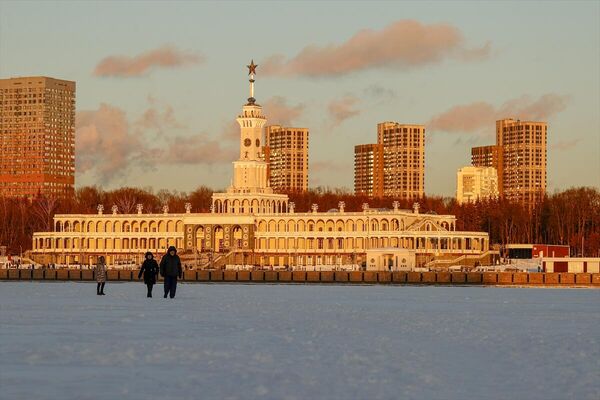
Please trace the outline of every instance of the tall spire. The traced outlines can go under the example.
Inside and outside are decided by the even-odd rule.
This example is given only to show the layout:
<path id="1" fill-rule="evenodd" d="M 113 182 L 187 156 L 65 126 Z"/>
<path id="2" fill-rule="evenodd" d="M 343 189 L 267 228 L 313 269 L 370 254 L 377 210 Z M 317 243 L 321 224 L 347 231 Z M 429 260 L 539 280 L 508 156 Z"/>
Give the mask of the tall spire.
<path id="1" fill-rule="evenodd" d="M 248 70 L 249 70 L 248 74 L 250 77 L 249 81 L 250 83 L 250 96 L 248 99 L 248 104 L 250 105 L 254 105 L 256 100 L 255 101 L 254 94 L 254 83 L 255 81 L 254 76 L 256 72 L 257 64 L 254 64 L 253 60 L 252 58 L 251 63 L 252 64 L 247 65 Z"/>

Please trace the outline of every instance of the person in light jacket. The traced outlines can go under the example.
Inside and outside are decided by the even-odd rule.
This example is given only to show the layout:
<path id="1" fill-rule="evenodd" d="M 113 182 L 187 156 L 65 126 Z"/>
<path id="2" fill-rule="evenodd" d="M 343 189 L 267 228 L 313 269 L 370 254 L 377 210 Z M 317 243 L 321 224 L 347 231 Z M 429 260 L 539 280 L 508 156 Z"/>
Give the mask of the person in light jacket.
<path id="1" fill-rule="evenodd" d="M 97 285 L 97 295 L 105 295 L 104 290 L 106 279 L 106 271 L 107 269 L 104 256 L 100 256 L 96 265 L 95 269 Z"/>
<path id="2" fill-rule="evenodd" d="M 160 273 L 164 278 L 164 297 L 165 299 L 169 294 L 171 299 L 175 297 L 177 283 L 177 279 L 182 277 L 182 268 L 180 259 L 174 246 L 170 246 L 167 253 L 162 258 L 160 264 Z"/>
<path id="3" fill-rule="evenodd" d="M 158 264 L 154 258 L 152 253 L 149 250 L 145 255 L 145 259 L 141 267 L 138 276 L 140 280 L 143 274 L 144 282 L 147 287 L 147 297 L 150 298 L 152 297 L 152 289 L 154 284 L 156 283 L 159 271 L 159 267 Z"/>

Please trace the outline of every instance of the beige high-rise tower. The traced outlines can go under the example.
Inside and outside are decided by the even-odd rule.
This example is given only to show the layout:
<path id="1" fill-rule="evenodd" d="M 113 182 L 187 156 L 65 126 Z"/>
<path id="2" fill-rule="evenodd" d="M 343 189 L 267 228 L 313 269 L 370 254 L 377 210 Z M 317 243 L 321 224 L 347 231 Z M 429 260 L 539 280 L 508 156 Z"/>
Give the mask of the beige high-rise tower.
<path id="1" fill-rule="evenodd" d="M 21 78 L 0 79 L 0 195 L 15 197 L 19 196 L 32 197 L 40 194 L 45 196 L 62 198 L 72 196 L 74 192 L 75 153 L 75 82 L 45 77 L 19 77 Z"/>
<path id="2" fill-rule="evenodd" d="M 309 130 L 306 128 L 283 127 L 278 125 L 273 125 L 265 127 L 265 160 L 268 165 L 268 176 L 271 188 L 276 192 L 300 192 L 308 190 L 308 160 Z"/>
<path id="3" fill-rule="evenodd" d="M 424 197 L 425 148 L 425 127 L 421 125 L 400 124 L 396 122 L 382 122 L 377 125 L 377 145 L 361 145 L 355 146 L 355 194 L 367 194 L 374 197 L 385 196 L 411 200 Z"/>
<path id="4" fill-rule="evenodd" d="M 384 196 L 388 196 L 403 199 L 417 199 L 424 196 L 425 154 L 425 127 L 421 125 L 400 124 L 396 122 L 382 122 L 377 125 L 377 131 L 378 143 L 383 145 L 383 169 L 383 184 Z"/>
<path id="5" fill-rule="evenodd" d="M 496 144 L 502 148 L 502 175 L 501 179 L 502 185 L 501 193 L 506 199 L 518 202 L 532 208 L 543 199 L 546 191 L 547 181 L 546 171 L 547 165 L 547 126 L 546 122 L 523 121 L 510 119 L 496 120 Z"/>
<path id="6" fill-rule="evenodd" d="M 365 195 L 371 197 L 382 197 L 384 192 L 383 181 L 383 174 L 384 170 L 383 163 L 383 145 L 379 144 L 364 144 L 355 146 L 354 157 L 354 191 L 356 195 Z"/>
<path id="7" fill-rule="evenodd" d="M 480 167 L 493 167 L 497 169 L 498 175 L 498 187 L 500 196 L 508 200 L 522 204 L 532 209 L 542 200 L 546 192 L 547 180 L 547 124 L 543 122 L 503 119 L 496 121 L 496 145 L 476 147 L 472 148 L 472 165 Z"/>

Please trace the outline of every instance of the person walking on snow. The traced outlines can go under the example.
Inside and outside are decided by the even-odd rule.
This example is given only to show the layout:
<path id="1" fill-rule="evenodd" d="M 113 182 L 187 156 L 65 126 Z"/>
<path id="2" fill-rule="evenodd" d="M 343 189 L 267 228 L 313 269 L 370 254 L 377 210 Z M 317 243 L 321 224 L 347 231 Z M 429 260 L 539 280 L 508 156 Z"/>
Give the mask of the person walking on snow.
<path id="1" fill-rule="evenodd" d="M 153 285 L 156 283 L 159 271 L 159 267 L 158 264 L 154 258 L 152 253 L 148 251 L 145 255 L 145 259 L 141 267 L 138 276 L 139 280 L 143 275 L 145 283 L 147 287 L 147 297 L 151 298 Z"/>
<path id="2" fill-rule="evenodd" d="M 170 295 L 170 298 L 174 298 L 176 293 L 177 279 L 182 277 L 182 268 L 180 259 L 174 246 L 170 246 L 167 253 L 162 258 L 160 264 L 160 273 L 164 278 L 164 298 L 167 298 L 167 295 Z"/>
<path id="3" fill-rule="evenodd" d="M 107 269 L 104 256 L 100 256 L 98 260 L 96 265 L 95 270 L 97 285 L 97 295 L 105 295 L 104 290 L 106 279 L 106 271 Z"/>

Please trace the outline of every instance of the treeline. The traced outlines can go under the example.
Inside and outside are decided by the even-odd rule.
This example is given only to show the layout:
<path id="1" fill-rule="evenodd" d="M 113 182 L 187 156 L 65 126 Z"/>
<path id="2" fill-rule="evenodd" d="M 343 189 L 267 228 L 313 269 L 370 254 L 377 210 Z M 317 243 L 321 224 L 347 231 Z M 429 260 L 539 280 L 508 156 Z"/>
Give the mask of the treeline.
<path id="1" fill-rule="evenodd" d="M 519 205 L 500 199 L 459 205 L 453 198 L 433 196 L 425 197 L 419 200 L 421 213 L 451 214 L 457 217 L 457 230 L 489 232 L 491 244 L 532 243 L 569 244 L 573 255 L 600 256 L 600 192 L 593 188 L 582 187 L 570 189 L 547 196 L 541 204 L 531 211 Z M 96 187 L 85 187 L 78 189 L 72 199 L 57 200 L 40 197 L 33 200 L 0 198 L 0 245 L 8 246 L 9 252 L 14 254 L 31 248 L 32 232 L 52 230 L 52 219 L 55 214 L 66 214 L 77 213 L 84 214 L 97 213 L 98 204 L 104 205 L 104 213 L 111 213 L 112 206 L 116 205 L 120 213 L 135 213 L 137 204 L 143 204 L 143 213 L 161 213 L 164 205 L 169 206 L 169 212 L 185 212 L 185 203 L 191 203 L 192 212 L 210 212 L 212 189 L 202 186 L 189 193 L 163 190 L 155 192 L 150 189 L 128 188 L 106 191 Z M 346 211 L 361 211 L 364 203 L 368 203 L 370 208 L 392 208 L 393 198 L 371 199 L 365 196 L 356 196 L 349 192 L 338 189 L 317 188 L 304 193 L 287 193 L 297 212 L 310 212 L 312 204 L 318 204 L 320 212 L 338 208 L 338 202 L 344 201 Z M 400 209 L 412 209 L 414 201 L 399 200 Z"/>

